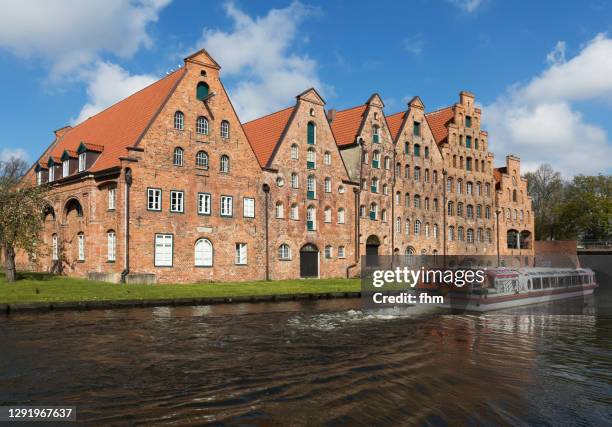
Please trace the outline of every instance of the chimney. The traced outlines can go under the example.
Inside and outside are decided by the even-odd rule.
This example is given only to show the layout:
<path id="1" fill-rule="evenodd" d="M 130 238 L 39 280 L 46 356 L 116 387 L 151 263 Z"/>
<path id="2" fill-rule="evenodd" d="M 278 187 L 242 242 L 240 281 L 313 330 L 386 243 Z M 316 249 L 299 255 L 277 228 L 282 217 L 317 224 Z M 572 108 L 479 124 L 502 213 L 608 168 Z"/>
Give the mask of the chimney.
<path id="1" fill-rule="evenodd" d="M 337 111 L 334 109 L 329 109 L 327 112 L 327 118 L 329 123 L 331 124 L 335 119 L 336 113 Z"/>

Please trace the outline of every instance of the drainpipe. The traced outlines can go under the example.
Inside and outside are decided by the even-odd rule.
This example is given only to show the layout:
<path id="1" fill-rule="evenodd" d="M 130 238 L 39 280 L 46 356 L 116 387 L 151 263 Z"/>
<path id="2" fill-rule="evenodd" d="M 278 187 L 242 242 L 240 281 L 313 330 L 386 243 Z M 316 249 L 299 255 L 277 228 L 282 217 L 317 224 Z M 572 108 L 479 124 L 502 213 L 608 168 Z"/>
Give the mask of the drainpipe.
<path id="1" fill-rule="evenodd" d="M 500 265 L 500 242 L 499 223 L 499 219 L 500 211 L 498 208 L 496 211 L 496 222 L 497 250 L 497 267 L 501 266 Z"/>
<path id="2" fill-rule="evenodd" d="M 132 172 L 130 168 L 126 168 L 125 173 L 125 193 L 124 216 L 124 269 L 121 274 L 121 282 L 125 284 L 127 275 L 130 273 L 129 254 L 129 241 L 130 231 L 129 227 L 130 217 L 130 189 L 132 182 Z"/>
<path id="3" fill-rule="evenodd" d="M 391 268 L 395 267 L 394 266 L 395 258 L 395 251 L 394 253 L 395 245 L 395 214 L 396 186 L 396 157 L 395 148 L 394 146 L 393 154 L 393 158 L 392 165 L 393 175 L 391 196 L 392 204 L 391 219 L 390 223 L 391 227 L 391 263 Z"/>
<path id="4" fill-rule="evenodd" d="M 269 196 L 270 186 L 265 182 L 262 187 L 265 194 L 264 200 L 265 202 L 265 211 L 264 215 L 265 225 L 265 279 L 267 281 L 271 280 L 270 279 L 269 262 Z"/>
<path id="5" fill-rule="evenodd" d="M 353 192 L 355 197 L 354 207 L 355 207 L 354 213 L 355 221 L 354 219 L 355 225 L 354 227 L 355 231 L 355 241 L 354 239 L 355 246 L 355 250 L 354 263 L 346 267 L 346 277 L 349 278 L 350 276 L 350 270 L 358 265 L 359 257 L 359 231 L 360 233 L 359 224 L 359 198 L 360 188 L 353 188 Z"/>

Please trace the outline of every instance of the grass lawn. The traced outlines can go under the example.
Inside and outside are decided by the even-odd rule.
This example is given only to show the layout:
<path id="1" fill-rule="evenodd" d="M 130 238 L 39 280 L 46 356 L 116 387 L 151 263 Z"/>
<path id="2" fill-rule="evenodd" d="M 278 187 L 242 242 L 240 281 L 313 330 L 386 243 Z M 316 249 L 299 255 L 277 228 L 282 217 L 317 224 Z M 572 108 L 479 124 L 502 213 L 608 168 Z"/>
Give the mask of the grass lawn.
<path id="1" fill-rule="evenodd" d="M 95 301 L 140 300 L 190 298 L 249 296 L 292 294 L 337 292 L 353 292 L 361 290 L 359 279 L 317 279 L 299 280 L 214 283 L 159 285 L 130 285 L 91 281 L 86 279 L 74 278 L 37 273 L 24 273 L 18 273 L 18 280 L 14 283 L 6 283 L 4 273 L 0 273 L 0 304 L 10 304 L 46 302 Z"/>

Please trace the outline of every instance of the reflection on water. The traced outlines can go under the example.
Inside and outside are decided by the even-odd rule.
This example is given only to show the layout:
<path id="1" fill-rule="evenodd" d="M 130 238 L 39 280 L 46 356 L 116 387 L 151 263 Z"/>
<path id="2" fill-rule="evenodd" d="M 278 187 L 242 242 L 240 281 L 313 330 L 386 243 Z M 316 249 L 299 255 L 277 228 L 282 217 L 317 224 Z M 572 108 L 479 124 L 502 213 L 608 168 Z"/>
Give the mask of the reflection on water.
<path id="1" fill-rule="evenodd" d="M 0 319 L 0 404 L 77 405 L 79 422 L 105 424 L 154 424 L 197 425 L 208 423 L 259 425 L 342 425 L 571 424 L 601 425 L 610 422 L 610 384 L 612 380 L 612 319 L 598 312 L 598 294 L 593 301 L 565 302 L 574 314 L 550 315 L 545 306 L 525 308 L 521 311 L 481 315 L 416 315 L 412 309 L 369 310 L 360 307 L 360 300 L 342 300 L 141 309 L 18 315 Z"/>

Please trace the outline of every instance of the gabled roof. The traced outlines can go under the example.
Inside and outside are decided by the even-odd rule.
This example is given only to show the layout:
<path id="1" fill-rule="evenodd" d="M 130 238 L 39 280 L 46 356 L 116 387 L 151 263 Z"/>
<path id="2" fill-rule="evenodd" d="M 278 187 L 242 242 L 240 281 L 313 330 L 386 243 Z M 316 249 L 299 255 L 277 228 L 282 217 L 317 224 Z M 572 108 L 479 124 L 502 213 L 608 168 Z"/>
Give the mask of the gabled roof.
<path id="1" fill-rule="evenodd" d="M 410 111 L 402 111 L 386 117 L 387 124 L 392 137 L 393 141 L 395 141 L 401 128 L 401 126 L 409 112 Z"/>
<path id="2" fill-rule="evenodd" d="M 452 107 L 448 107 L 429 113 L 425 115 L 427 121 L 437 144 L 439 144 L 446 140 L 448 136 L 448 130 L 447 126 L 448 122 L 454 118 L 454 112 Z"/>
<path id="3" fill-rule="evenodd" d="M 135 146 L 185 73 L 185 68 L 181 68 L 167 76 L 93 116 L 76 126 L 68 130 L 51 150 L 47 156 L 59 158 L 65 151 L 76 151 L 82 143 L 96 151 L 101 151 L 99 158 L 89 170 L 95 172 L 115 167 L 120 165 L 120 157 L 127 155 L 127 147 Z"/>
<path id="4" fill-rule="evenodd" d="M 243 124 L 242 126 L 249 142 L 261 167 L 266 167 L 276 147 L 279 143 L 282 135 L 296 107 L 293 106 Z"/>
<path id="5" fill-rule="evenodd" d="M 338 146 L 342 148 L 343 147 L 351 145 L 355 143 L 362 122 L 364 118 L 364 114 L 367 108 L 367 105 L 362 105 L 338 112 L 337 112 L 331 124 L 331 128 Z"/>

